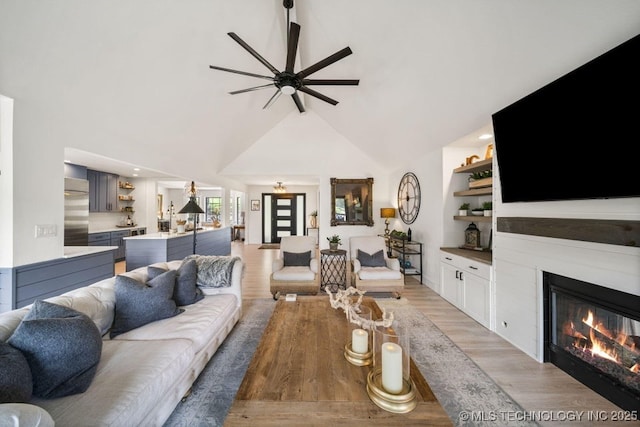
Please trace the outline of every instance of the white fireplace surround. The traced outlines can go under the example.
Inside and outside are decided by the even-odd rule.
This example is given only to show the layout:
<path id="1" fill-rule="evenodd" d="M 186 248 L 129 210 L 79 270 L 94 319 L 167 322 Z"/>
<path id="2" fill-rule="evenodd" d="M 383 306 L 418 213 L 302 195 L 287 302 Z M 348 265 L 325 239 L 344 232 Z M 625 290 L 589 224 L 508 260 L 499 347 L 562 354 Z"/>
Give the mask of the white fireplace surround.
<path id="1" fill-rule="evenodd" d="M 493 262 L 496 288 L 493 294 L 495 299 L 493 306 L 497 307 L 495 315 L 496 322 L 495 331 L 534 359 L 543 362 L 544 352 L 543 303 L 543 272 L 546 271 L 609 288 L 640 296 L 640 248 L 507 233 L 499 233 L 493 251 Z"/>

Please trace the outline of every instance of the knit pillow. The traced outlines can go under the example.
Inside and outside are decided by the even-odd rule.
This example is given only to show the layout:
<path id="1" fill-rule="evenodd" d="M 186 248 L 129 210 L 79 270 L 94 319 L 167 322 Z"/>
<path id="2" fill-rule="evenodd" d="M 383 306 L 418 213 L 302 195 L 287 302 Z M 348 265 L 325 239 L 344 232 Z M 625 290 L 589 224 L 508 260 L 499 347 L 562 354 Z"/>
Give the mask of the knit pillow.
<path id="1" fill-rule="evenodd" d="M 173 297 L 176 275 L 176 270 L 169 270 L 152 279 L 145 284 L 123 275 L 116 276 L 115 289 L 116 298 L 114 323 L 110 332 L 111 338 L 155 321 L 175 316 L 184 311 L 177 307 Z"/>
<path id="2" fill-rule="evenodd" d="M 0 403 L 26 403 L 31 399 L 33 386 L 31 371 L 27 360 L 21 351 L 4 342 L 0 342 Z"/>
<path id="3" fill-rule="evenodd" d="M 84 392 L 90 385 L 95 375 L 101 354 L 102 346 L 102 337 L 96 325 L 88 316 L 71 308 L 43 301 L 37 299 L 7 342 L 22 352 L 29 365 L 33 381 L 33 396 L 45 398 L 56 398 Z"/>

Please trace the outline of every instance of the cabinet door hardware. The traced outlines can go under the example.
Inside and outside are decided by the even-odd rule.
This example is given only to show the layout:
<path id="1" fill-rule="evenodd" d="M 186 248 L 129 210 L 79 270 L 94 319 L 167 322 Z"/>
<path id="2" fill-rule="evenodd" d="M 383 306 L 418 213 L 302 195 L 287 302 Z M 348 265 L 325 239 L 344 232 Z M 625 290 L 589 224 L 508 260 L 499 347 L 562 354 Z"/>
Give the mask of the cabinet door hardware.
<path id="1" fill-rule="evenodd" d="M 474 270 L 478 270 L 478 268 L 474 266 L 470 265 L 469 268 L 470 269 Z"/>

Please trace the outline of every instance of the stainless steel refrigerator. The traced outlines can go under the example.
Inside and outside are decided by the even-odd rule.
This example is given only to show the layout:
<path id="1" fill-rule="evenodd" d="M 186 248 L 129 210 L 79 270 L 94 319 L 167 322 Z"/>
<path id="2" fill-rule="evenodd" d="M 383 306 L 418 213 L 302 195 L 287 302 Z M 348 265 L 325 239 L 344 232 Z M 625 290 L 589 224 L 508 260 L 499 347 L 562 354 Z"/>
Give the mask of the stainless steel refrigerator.
<path id="1" fill-rule="evenodd" d="M 88 246 L 89 210 L 89 183 L 87 180 L 71 178 L 65 178 L 64 199 L 64 207 L 65 211 L 64 222 L 64 246 Z"/>

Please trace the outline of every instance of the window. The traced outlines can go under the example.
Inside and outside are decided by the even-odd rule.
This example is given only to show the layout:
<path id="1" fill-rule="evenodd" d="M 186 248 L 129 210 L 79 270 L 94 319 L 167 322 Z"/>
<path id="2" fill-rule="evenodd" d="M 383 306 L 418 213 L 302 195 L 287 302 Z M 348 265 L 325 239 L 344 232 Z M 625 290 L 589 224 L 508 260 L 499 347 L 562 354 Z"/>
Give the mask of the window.
<path id="1" fill-rule="evenodd" d="M 206 197 L 206 208 L 205 212 L 206 216 L 206 223 L 217 221 L 215 220 L 220 221 L 221 219 L 220 215 L 221 211 L 222 197 Z"/>

